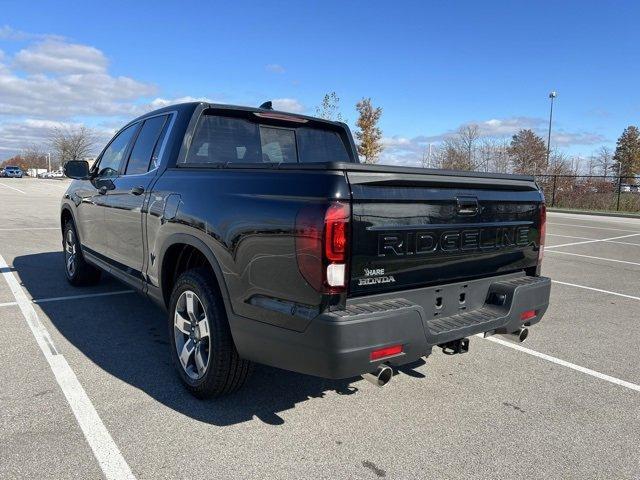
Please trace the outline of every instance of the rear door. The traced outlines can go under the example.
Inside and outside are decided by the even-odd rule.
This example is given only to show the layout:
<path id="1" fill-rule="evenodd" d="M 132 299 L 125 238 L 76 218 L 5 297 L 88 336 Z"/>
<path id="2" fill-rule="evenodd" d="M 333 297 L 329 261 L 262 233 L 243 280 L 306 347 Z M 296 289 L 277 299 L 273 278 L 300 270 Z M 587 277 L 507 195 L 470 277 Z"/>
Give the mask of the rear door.
<path id="1" fill-rule="evenodd" d="M 128 156 L 119 169 L 120 173 L 113 181 L 113 187 L 107 193 L 105 201 L 105 227 L 106 225 L 108 255 L 115 267 L 135 281 L 142 280 L 143 265 L 145 252 L 142 215 L 149 188 L 157 172 L 158 160 L 162 143 L 162 135 L 169 121 L 169 115 L 158 115 L 144 120 Z"/>
<path id="2" fill-rule="evenodd" d="M 443 175 L 414 174 L 408 175 L 357 172 L 349 172 L 348 176 L 352 191 L 352 233 L 353 237 L 350 292 L 355 295 L 435 285 L 527 269 L 536 266 L 539 246 L 539 221 L 542 196 L 532 181 L 503 181 L 472 177 L 450 178 Z"/>

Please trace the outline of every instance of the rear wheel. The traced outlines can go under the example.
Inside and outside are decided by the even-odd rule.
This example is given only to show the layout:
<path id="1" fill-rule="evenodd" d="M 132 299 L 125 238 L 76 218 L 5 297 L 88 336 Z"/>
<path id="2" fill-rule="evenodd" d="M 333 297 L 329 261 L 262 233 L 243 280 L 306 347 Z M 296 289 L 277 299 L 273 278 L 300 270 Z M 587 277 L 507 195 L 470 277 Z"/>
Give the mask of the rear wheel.
<path id="1" fill-rule="evenodd" d="M 92 285 L 98 282 L 101 276 L 101 271 L 95 267 L 87 263 L 82 253 L 73 221 L 66 221 L 63 231 L 63 241 L 65 268 L 66 277 L 69 283 L 75 286 L 83 286 Z"/>
<path id="2" fill-rule="evenodd" d="M 230 393 L 238 389 L 244 384 L 252 369 L 252 363 L 240 358 L 233 342 L 224 306 L 218 294 L 212 287 L 214 280 L 207 269 L 198 268 L 184 273 L 176 281 L 171 298 L 168 322 L 172 360 L 184 384 L 191 393 L 200 398 L 216 397 Z"/>

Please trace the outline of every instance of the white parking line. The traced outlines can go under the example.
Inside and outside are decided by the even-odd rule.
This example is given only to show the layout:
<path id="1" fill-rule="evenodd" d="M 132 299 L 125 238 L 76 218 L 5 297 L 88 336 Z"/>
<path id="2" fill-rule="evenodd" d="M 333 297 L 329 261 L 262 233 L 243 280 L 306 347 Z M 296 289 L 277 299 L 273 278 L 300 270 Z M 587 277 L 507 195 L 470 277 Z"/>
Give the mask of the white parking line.
<path id="1" fill-rule="evenodd" d="M 575 242 L 545 247 L 545 250 L 551 248 L 556 248 L 570 246 L 587 244 L 594 243 L 603 242 L 620 239 L 632 237 L 636 236 L 640 236 L 640 233 L 636 233 L 634 234 L 626 235 L 614 237 L 611 237 L 603 239 L 596 239 L 585 241 Z"/>
<path id="2" fill-rule="evenodd" d="M 635 391 L 640 392 L 640 385 L 639 385 L 604 374 L 563 360 L 522 346 L 514 343 L 491 336 L 484 339 L 513 349 L 545 360 L 580 372 L 594 377 Z M 483 338 L 480 333 L 480 338 Z"/>
<path id="3" fill-rule="evenodd" d="M 584 289 L 598 292 L 612 295 L 631 299 L 640 301 L 640 297 L 634 296 L 629 295 L 611 291 L 601 289 L 587 286 L 554 280 L 551 281 L 554 283 Z"/>
<path id="4" fill-rule="evenodd" d="M 105 292 L 101 293 L 85 294 L 69 296 L 54 297 L 48 298 L 38 299 L 34 299 L 32 303 L 38 304 L 50 302 L 63 301 L 69 300 L 89 298 L 100 297 L 125 294 L 134 293 L 136 292 L 133 290 L 119 290 L 121 291 Z"/>
<path id="5" fill-rule="evenodd" d="M 574 256 L 587 258 L 605 261 L 626 264 L 640 266 L 640 263 L 606 258 L 594 256 L 579 254 L 561 251 L 549 251 L 548 253 L 560 254 Z"/>
<path id="6" fill-rule="evenodd" d="M 61 228 L 59 227 L 26 227 L 22 228 L 0 228 L 0 231 L 14 231 L 33 230 L 58 230 Z"/>
<path id="7" fill-rule="evenodd" d="M 608 230 L 625 232 L 636 233 L 640 233 L 638 230 L 634 230 L 622 229 L 607 227 L 600 227 L 581 225 L 571 224 L 552 222 L 547 222 L 547 225 L 554 225 L 574 227 L 579 228 L 583 228 L 601 230 Z"/>
<path id="8" fill-rule="evenodd" d="M 20 193 L 25 194 L 27 193 L 17 188 L 7 185 L 3 183 L 0 183 L 0 186 L 4 186 L 5 187 L 19 192 Z"/>
<path id="9" fill-rule="evenodd" d="M 99 465 L 107 479 L 136 479 L 129 466 L 116 445 L 72 369 L 64 357 L 55 347 L 49 333 L 38 317 L 32 303 L 27 297 L 21 286 L 2 256 L 0 256 L 0 271 L 7 282 L 20 309 L 36 341 L 55 376 L 56 380 L 70 405 L 71 409 L 89 444 Z"/>
<path id="10" fill-rule="evenodd" d="M 80 299 L 109 296 L 125 294 L 132 293 L 136 292 L 133 290 L 119 290 L 121 291 L 106 292 L 100 293 L 86 294 L 67 296 L 45 298 L 39 299 L 32 299 L 32 303 L 38 304 L 50 302 L 62 301 Z M 5 303 L 0 303 L 0 307 L 3 307 L 17 305 L 19 304 L 16 302 L 7 302 Z"/>
<path id="11" fill-rule="evenodd" d="M 634 246 L 638 246 L 640 247 L 639 243 L 624 242 L 611 240 L 601 239 L 597 239 L 589 237 L 583 237 L 555 234 L 548 233 L 545 235 L 549 236 L 565 238 L 580 240 L 597 240 L 603 242 L 617 244 Z M 546 248 L 550 248 L 553 246 L 549 246 Z"/>

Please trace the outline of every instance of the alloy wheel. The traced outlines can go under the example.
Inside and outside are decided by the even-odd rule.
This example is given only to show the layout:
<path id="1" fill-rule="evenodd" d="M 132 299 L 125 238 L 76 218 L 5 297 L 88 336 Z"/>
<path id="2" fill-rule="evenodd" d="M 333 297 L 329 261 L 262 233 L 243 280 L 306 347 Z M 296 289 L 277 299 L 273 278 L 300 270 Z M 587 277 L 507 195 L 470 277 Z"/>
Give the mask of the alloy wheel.
<path id="1" fill-rule="evenodd" d="M 180 296 L 176 304 L 174 315 L 174 345 L 181 365 L 185 373 L 193 380 L 200 380 L 205 374 L 209 364 L 211 354 L 210 329 L 209 321 L 204 310 L 202 303 L 197 295 L 192 290 L 186 290 Z"/>
<path id="2" fill-rule="evenodd" d="M 68 228 L 65 240 L 65 261 L 67 272 L 70 277 L 73 277 L 76 271 L 76 252 L 77 248 L 76 245 L 75 236 L 72 228 Z"/>

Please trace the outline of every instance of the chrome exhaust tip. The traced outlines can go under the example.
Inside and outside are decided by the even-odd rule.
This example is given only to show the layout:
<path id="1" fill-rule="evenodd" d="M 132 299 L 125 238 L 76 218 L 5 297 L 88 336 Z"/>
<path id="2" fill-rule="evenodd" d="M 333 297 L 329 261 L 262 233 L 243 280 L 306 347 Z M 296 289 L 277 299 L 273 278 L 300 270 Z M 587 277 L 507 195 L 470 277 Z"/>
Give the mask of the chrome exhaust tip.
<path id="1" fill-rule="evenodd" d="M 522 327 L 517 330 L 513 332 L 505 334 L 500 334 L 503 336 L 509 339 L 517 342 L 520 343 L 524 342 L 528 337 L 530 331 L 526 328 Z"/>
<path id="2" fill-rule="evenodd" d="M 366 373 L 362 375 L 363 378 L 373 384 L 379 387 L 382 387 L 388 383 L 389 383 L 393 376 L 393 370 L 389 366 L 385 365 L 380 365 L 377 370 L 371 373 Z"/>

